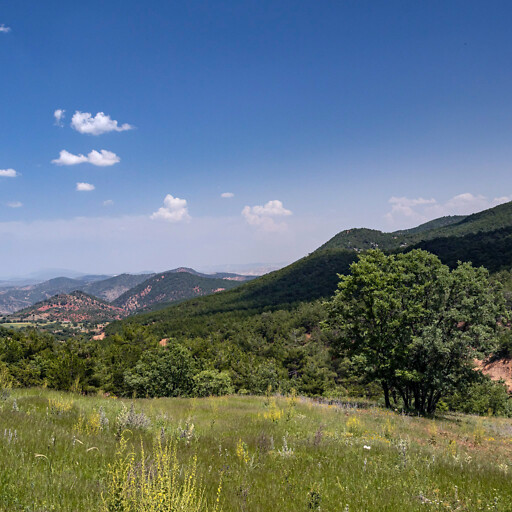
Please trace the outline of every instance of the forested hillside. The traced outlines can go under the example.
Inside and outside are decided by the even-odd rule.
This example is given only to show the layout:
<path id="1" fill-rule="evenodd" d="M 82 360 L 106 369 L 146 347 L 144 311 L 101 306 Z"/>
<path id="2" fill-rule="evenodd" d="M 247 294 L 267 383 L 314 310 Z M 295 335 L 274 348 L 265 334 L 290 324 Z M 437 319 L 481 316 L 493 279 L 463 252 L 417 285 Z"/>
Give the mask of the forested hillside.
<path id="1" fill-rule="evenodd" d="M 114 300 L 113 304 L 129 313 L 136 311 L 142 311 L 166 303 L 179 301 L 190 298 L 219 292 L 233 288 L 240 285 L 240 281 L 204 277 L 185 271 L 180 272 L 172 271 L 160 273 L 153 276 L 127 291 Z"/>
<path id="2" fill-rule="evenodd" d="M 221 316 L 231 313 L 236 317 L 256 314 L 266 310 L 288 309 L 303 302 L 308 302 L 332 295 L 339 279 L 337 275 L 347 273 L 351 263 L 358 257 L 353 251 L 339 250 L 328 250 L 314 253 L 282 269 L 265 275 L 255 280 L 228 291 L 187 301 L 183 303 L 152 312 L 133 316 L 127 322 L 141 325 L 152 325 L 155 331 L 161 334 L 175 330 L 191 332 L 197 329 L 204 333 L 211 328 L 210 321 L 216 314 Z M 117 330 L 120 326 L 115 323 L 109 327 L 110 331 Z M 120 304 L 121 296 L 115 304 Z"/>
<path id="3" fill-rule="evenodd" d="M 344 230 L 336 235 L 318 249 L 340 248 L 357 250 L 358 251 L 376 248 L 386 251 L 399 250 L 424 241 L 448 237 L 457 237 L 484 232 L 495 231 L 503 228 L 512 227 L 512 203 L 510 202 L 467 216 L 456 216 L 439 218 L 411 229 L 397 231 L 389 233 L 363 228 Z"/>

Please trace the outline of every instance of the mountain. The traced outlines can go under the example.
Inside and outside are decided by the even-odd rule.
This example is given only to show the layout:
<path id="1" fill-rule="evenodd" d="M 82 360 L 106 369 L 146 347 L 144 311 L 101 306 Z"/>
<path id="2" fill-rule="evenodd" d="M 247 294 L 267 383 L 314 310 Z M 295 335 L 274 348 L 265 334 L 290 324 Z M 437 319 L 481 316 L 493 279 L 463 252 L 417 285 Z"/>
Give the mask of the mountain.
<path id="1" fill-rule="evenodd" d="M 127 291 L 150 278 L 152 276 L 145 274 L 136 275 L 126 274 L 122 274 L 102 280 L 91 282 L 84 285 L 78 288 L 89 294 L 107 301 L 111 302 Z"/>
<path id="2" fill-rule="evenodd" d="M 115 322 L 107 329 L 109 333 L 116 332 L 126 323 L 144 325 L 161 337 L 165 337 L 177 332 L 187 333 L 191 336 L 206 336 L 209 332 L 214 333 L 217 327 L 228 330 L 232 319 L 249 316 L 263 312 L 281 309 L 289 309 L 301 302 L 308 302 L 332 295 L 339 281 L 338 274 L 348 273 L 350 265 L 357 257 L 357 253 L 347 250 L 333 249 L 313 253 L 284 268 L 265 275 L 226 291 L 203 297 L 198 297 L 150 312 L 133 315 L 120 322 Z"/>
<path id="3" fill-rule="evenodd" d="M 125 274 L 104 280 L 85 283 L 77 279 L 63 278 L 53 279 L 40 284 L 12 289 L 0 289 L 0 312 L 12 312 L 59 293 L 67 293 L 78 289 L 110 301 L 113 305 L 131 313 L 149 310 L 170 302 L 177 302 L 214 293 L 215 297 L 181 306 L 191 311 L 220 312 L 225 311 L 274 309 L 331 295 L 335 289 L 339 274 L 346 273 L 359 252 L 372 248 L 379 248 L 387 252 L 406 251 L 416 248 L 421 248 L 438 255 L 444 263 L 453 266 L 460 260 L 484 266 L 493 272 L 512 268 L 512 201 L 472 215 L 444 217 L 428 222 L 414 228 L 390 233 L 364 228 L 345 230 L 339 233 L 310 255 L 286 267 L 248 282 L 249 277 L 230 273 L 204 274 L 187 267 L 182 267 L 150 276 Z M 240 284 L 240 288 L 220 294 L 215 292 L 229 290 Z"/>
<path id="4" fill-rule="evenodd" d="M 11 317 L 12 320 L 26 321 L 42 321 L 75 322 L 79 323 L 86 322 L 97 323 L 109 321 L 122 318 L 126 314 L 123 310 L 80 291 L 75 291 L 70 294 L 60 294 L 38 303 L 17 313 L 15 317 Z"/>
<path id="5" fill-rule="evenodd" d="M 199 317 L 207 328 L 227 315 L 250 315 L 269 310 L 286 309 L 300 302 L 308 302 L 332 296 L 339 280 L 338 274 L 346 274 L 360 252 L 377 246 L 387 252 L 406 251 L 416 248 L 423 248 L 438 255 L 443 262 L 454 267 L 458 261 L 471 261 L 476 265 L 482 265 L 493 271 L 512 268 L 512 203 L 507 203 L 469 216 L 443 217 L 411 229 L 388 233 L 364 228 L 343 231 L 311 254 L 288 266 L 228 291 L 211 296 L 198 298 L 156 311 L 131 317 L 123 321 L 146 325 L 159 334 L 167 336 L 174 331 L 188 332 L 192 324 L 199 330 Z M 112 330 L 118 329 L 117 325 L 111 325 Z"/>
<path id="6" fill-rule="evenodd" d="M 120 296 L 138 285 L 151 278 L 154 274 L 121 274 L 116 276 L 94 275 L 82 275 L 78 278 L 59 277 L 42 282 L 21 285 L 10 283 L 0 284 L 0 314 L 10 314 L 33 305 L 58 294 L 67 294 L 72 291 L 80 290 L 88 294 L 110 302 L 114 301 Z M 181 267 L 167 272 L 175 274 L 187 274 L 211 280 L 224 281 L 202 287 L 199 293 L 194 292 L 192 288 L 198 284 L 194 283 L 189 292 L 185 293 L 186 286 L 178 278 L 177 283 L 176 297 L 186 298 L 209 293 L 220 288 L 232 288 L 233 286 L 225 283 L 229 281 L 243 282 L 254 278 L 257 276 L 247 276 L 231 273 L 204 274 L 187 267 Z M 165 302 L 175 300 L 171 290 L 167 289 L 160 299 Z M 154 299 L 151 304 L 157 303 L 159 299 Z"/>
<path id="7" fill-rule="evenodd" d="M 0 313 L 7 314 L 15 312 L 51 297 L 57 294 L 68 293 L 79 288 L 85 284 L 81 280 L 64 277 L 59 277 L 35 284 L 17 287 L 4 288 L 0 289 Z"/>
<path id="8" fill-rule="evenodd" d="M 254 279 L 259 276 L 253 275 L 243 275 L 234 273 L 224 272 L 218 272 L 207 274 L 199 272 L 191 268 L 185 267 L 180 267 L 167 272 L 178 273 L 189 273 L 198 276 L 206 278 L 219 279 L 223 279 L 243 282 Z"/>
<path id="9" fill-rule="evenodd" d="M 238 286 L 241 282 L 232 280 L 204 277 L 196 272 L 192 273 L 187 270 L 176 269 L 163 273 L 159 273 L 124 293 L 114 300 L 113 304 L 129 312 L 149 309 L 162 303 L 173 302 L 226 290 Z"/>
<path id="10" fill-rule="evenodd" d="M 442 217 L 408 230 L 402 230 L 389 233 L 365 228 L 360 228 L 345 230 L 336 235 L 318 249 L 319 250 L 338 248 L 360 251 L 372 248 L 379 248 L 384 251 L 391 251 L 403 249 L 427 240 L 450 237 L 460 237 L 485 232 L 490 232 L 505 228 L 512 227 L 512 201 L 468 216 Z"/>

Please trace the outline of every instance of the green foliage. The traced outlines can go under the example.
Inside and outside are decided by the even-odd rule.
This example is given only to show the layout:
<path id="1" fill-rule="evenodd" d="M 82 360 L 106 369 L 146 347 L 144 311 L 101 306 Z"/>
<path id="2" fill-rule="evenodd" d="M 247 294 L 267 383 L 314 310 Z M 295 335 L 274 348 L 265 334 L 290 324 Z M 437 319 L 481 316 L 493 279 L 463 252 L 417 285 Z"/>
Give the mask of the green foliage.
<path id="1" fill-rule="evenodd" d="M 138 396 L 147 397 L 165 397 L 187 396 L 192 393 L 194 382 L 193 378 L 194 372 L 194 363 L 190 354 L 187 349 L 175 343 L 170 343 L 169 346 L 145 351 L 133 370 L 128 370 L 125 374 L 125 381 L 127 388 Z"/>
<path id="2" fill-rule="evenodd" d="M 233 393 L 234 391 L 229 373 L 225 371 L 220 372 L 217 370 L 204 370 L 193 376 L 194 386 L 194 394 L 199 397 L 228 395 Z"/>
<path id="3" fill-rule="evenodd" d="M 350 276 L 342 276 L 338 290 L 331 302 L 327 304 L 329 315 L 328 325 L 335 334 L 338 351 L 347 353 L 358 363 L 362 371 L 369 379 L 381 382 L 387 406 L 391 407 L 391 398 L 397 403 L 397 394 L 406 409 L 412 408 L 421 413 L 433 413 L 442 397 L 466 384 L 472 377 L 472 358 L 490 353 L 494 346 L 497 323 L 504 310 L 502 293 L 490 286 L 487 271 L 463 263 L 452 271 L 434 256 L 424 251 L 417 250 L 402 254 L 387 256 L 380 251 L 374 250 L 368 252 L 352 265 Z"/>
<path id="4" fill-rule="evenodd" d="M 505 416 L 512 416 L 512 399 L 510 398 L 506 388 L 502 383 L 490 381 L 488 378 L 482 377 L 472 384 L 457 391 L 446 399 L 447 405 L 453 410 L 471 414 Z"/>
<path id="5" fill-rule="evenodd" d="M 235 392 L 241 389 L 257 394 L 266 392 L 268 386 L 285 391 L 292 388 L 303 394 L 323 395 L 337 384 L 342 384 L 348 378 L 347 386 L 352 390 L 354 385 L 366 396 L 365 390 L 350 371 L 333 359 L 329 347 L 330 340 L 318 327 L 326 313 L 320 303 L 310 303 L 292 309 L 248 315 L 241 312 L 222 313 L 200 317 L 176 318 L 172 325 L 157 323 L 145 326 L 132 322 L 120 324 L 117 332 L 100 341 L 72 338 L 62 341 L 35 331 L 0 331 L 0 361 L 4 361 L 12 378 L 21 386 L 34 386 L 47 385 L 53 388 L 66 390 L 73 389 L 77 378 L 82 392 L 104 391 L 130 397 L 134 392 L 139 396 L 153 396 L 168 395 L 171 391 L 152 376 L 152 372 L 164 372 L 155 354 L 166 354 L 166 350 L 159 346 L 160 338 L 171 338 L 167 351 L 186 351 L 185 361 L 191 361 L 193 376 L 204 370 L 214 371 L 230 379 Z M 194 388 L 179 389 L 186 394 L 194 393 Z"/>
<path id="6" fill-rule="evenodd" d="M 464 236 L 445 236 L 420 242 L 409 249 L 422 249 L 437 255 L 441 261 L 454 269 L 459 261 L 471 261 L 474 266 L 485 266 L 491 273 L 511 268 L 512 256 L 512 225 L 505 228 L 468 234 Z"/>

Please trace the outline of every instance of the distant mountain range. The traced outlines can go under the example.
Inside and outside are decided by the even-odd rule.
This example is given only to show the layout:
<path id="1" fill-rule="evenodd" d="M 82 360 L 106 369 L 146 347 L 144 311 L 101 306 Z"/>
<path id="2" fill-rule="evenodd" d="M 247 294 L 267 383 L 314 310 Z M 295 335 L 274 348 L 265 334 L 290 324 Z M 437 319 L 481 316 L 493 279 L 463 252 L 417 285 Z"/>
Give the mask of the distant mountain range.
<path id="1" fill-rule="evenodd" d="M 66 308 L 72 317 L 77 305 L 77 297 L 80 298 L 80 321 L 86 320 L 85 310 L 90 309 L 90 322 L 96 321 L 100 317 L 102 321 L 119 318 L 140 310 L 146 310 L 164 303 L 176 301 L 234 288 L 243 282 L 255 277 L 228 273 L 204 274 L 189 268 L 182 267 L 170 271 L 153 275 L 141 274 L 122 274 L 114 277 L 94 276 L 82 276 L 78 279 L 61 277 L 31 285 L 0 288 L 0 313 L 13 315 L 17 319 L 40 319 L 60 321 L 66 316 Z M 97 304 L 89 299 L 100 299 Z M 104 308 L 110 303 L 111 308 Z M 97 310 L 103 311 L 100 316 Z M 83 297 L 90 297 L 87 301 Z"/>
<path id="2" fill-rule="evenodd" d="M 512 202 L 468 216 L 443 217 L 410 229 L 389 233 L 363 228 L 343 230 L 311 254 L 282 269 L 267 274 L 232 290 L 223 293 L 191 300 L 156 311 L 128 318 L 123 322 L 134 322 L 149 326 L 161 336 L 169 336 L 174 329 L 183 329 L 189 319 L 234 313 L 242 315 L 254 314 L 262 311 L 288 308 L 300 302 L 307 302 L 332 296 L 339 281 L 338 274 L 347 274 L 350 270 L 350 264 L 355 261 L 360 253 L 371 248 L 378 248 L 388 253 L 408 251 L 417 248 L 425 249 L 437 255 L 446 264 L 453 267 L 459 261 L 470 261 L 477 266 L 484 266 L 492 272 L 512 269 Z"/>
<path id="3" fill-rule="evenodd" d="M 151 275 L 137 275 L 125 274 L 98 280 L 83 275 L 80 279 L 58 278 L 33 285 L 0 289 L 0 312 L 9 313 L 32 306 L 37 302 L 46 300 L 56 294 L 66 294 L 78 290 L 107 302 L 113 307 L 123 311 L 124 315 L 160 309 L 128 321 L 159 323 L 177 315 L 186 316 L 238 311 L 252 312 L 288 307 L 299 302 L 305 302 L 332 295 L 339 280 L 338 274 L 346 274 L 360 252 L 376 247 L 389 253 L 422 248 L 436 254 L 445 263 L 453 267 L 460 260 L 487 267 L 491 272 L 512 269 L 512 203 L 507 203 L 472 215 L 443 217 L 410 229 L 389 233 L 363 228 L 343 230 L 311 254 L 286 267 L 257 278 L 230 273 L 204 274 L 185 267 Z M 164 306 L 187 300 L 195 299 L 170 308 Z"/>

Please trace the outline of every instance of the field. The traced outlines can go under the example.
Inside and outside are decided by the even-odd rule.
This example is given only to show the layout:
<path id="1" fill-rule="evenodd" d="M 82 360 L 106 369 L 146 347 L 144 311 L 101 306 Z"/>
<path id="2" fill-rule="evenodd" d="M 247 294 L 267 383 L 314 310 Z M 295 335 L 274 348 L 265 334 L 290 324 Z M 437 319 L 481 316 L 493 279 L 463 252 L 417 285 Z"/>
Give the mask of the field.
<path id="1" fill-rule="evenodd" d="M 282 511 L 419 511 L 450 510 L 465 511 L 512 511 L 512 423 L 511 419 L 450 415 L 432 419 L 412 417 L 374 407 L 320 404 L 310 399 L 272 396 L 255 397 L 243 396 L 197 399 L 122 400 L 108 397 L 87 397 L 38 389 L 25 389 L 3 393 L 0 406 L 0 510 L 34 512 L 52 511 L 159 510 Z M 176 508 L 163 508 L 169 474 L 175 489 L 185 489 L 190 499 Z M 128 501 L 136 496 L 139 501 L 136 508 L 129 508 Z M 203 495 L 205 507 L 193 506 Z"/>

